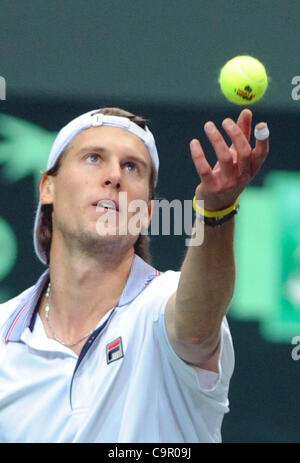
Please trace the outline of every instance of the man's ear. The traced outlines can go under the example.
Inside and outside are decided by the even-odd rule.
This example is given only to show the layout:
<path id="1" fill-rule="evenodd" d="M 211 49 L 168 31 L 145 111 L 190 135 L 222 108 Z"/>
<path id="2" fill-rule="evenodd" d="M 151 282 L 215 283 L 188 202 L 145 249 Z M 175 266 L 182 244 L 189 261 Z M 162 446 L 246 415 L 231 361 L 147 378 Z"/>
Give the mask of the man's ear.
<path id="1" fill-rule="evenodd" d="M 46 173 L 44 173 L 42 177 L 40 182 L 39 187 L 40 202 L 44 205 L 48 204 L 52 204 L 53 202 L 54 187 L 53 176 L 51 176 Z"/>

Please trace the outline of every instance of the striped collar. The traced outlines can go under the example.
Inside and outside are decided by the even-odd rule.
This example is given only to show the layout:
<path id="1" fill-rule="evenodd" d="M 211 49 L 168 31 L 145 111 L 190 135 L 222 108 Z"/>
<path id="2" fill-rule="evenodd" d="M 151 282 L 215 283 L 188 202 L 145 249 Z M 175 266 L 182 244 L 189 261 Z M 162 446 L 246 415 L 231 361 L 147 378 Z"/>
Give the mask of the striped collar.
<path id="1" fill-rule="evenodd" d="M 9 318 L 5 329 L 3 338 L 5 342 L 20 342 L 23 331 L 28 327 L 31 331 L 33 330 L 39 304 L 41 298 L 44 290 L 49 281 L 49 276 L 50 272 L 48 268 L 40 277 L 36 283 L 17 307 Z M 159 275 L 160 272 L 150 265 L 148 264 L 135 253 L 128 279 L 121 295 L 118 305 L 118 307 L 128 304 L 133 301 L 150 282 L 154 278 Z"/>

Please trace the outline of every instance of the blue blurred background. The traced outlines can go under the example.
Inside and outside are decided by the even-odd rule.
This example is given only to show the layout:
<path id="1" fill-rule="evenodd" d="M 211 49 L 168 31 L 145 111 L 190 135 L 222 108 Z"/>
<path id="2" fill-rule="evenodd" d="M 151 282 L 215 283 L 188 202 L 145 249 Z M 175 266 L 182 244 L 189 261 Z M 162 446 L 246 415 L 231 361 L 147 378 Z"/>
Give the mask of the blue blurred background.
<path id="1" fill-rule="evenodd" d="M 215 0 L 70 0 L 45 2 L 41 0 L 17 1 L 1 0 L 0 74 L 6 80 L 6 99 L 0 102 L 0 303 L 35 283 L 43 268 L 33 253 L 32 231 L 40 170 L 45 168 L 49 149 L 57 131 L 72 118 L 88 110 L 105 106 L 118 106 L 145 117 L 156 138 L 161 164 L 157 194 L 159 198 L 187 200 L 193 197 L 198 180 L 189 152 L 189 141 L 196 136 L 202 141 L 211 165 L 216 161 L 203 130 L 205 121 L 214 120 L 219 126 L 225 117 L 237 118 L 240 108 L 226 101 L 218 87 L 218 73 L 228 59 L 240 54 L 254 55 L 264 63 L 270 77 L 269 88 L 263 99 L 252 106 L 254 122 L 267 121 L 271 132 L 271 150 L 269 158 L 258 175 L 242 196 L 236 228 L 236 255 L 238 272 L 236 292 L 228 315 L 236 352 L 236 367 L 230 390 L 230 412 L 223 420 L 223 442 L 297 442 L 300 404 L 298 388 L 300 364 L 292 358 L 293 338 L 300 335 L 300 163 L 299 159 L 300 125 L 297 83 L 300 72 L 299 30 L 300 5 L 298 0 L 255 0 L 249 1 Z M 151 245 L 154 265 L 161 270 L 179 269 L 185 254 L 185 236 L 154 236 Z"/>

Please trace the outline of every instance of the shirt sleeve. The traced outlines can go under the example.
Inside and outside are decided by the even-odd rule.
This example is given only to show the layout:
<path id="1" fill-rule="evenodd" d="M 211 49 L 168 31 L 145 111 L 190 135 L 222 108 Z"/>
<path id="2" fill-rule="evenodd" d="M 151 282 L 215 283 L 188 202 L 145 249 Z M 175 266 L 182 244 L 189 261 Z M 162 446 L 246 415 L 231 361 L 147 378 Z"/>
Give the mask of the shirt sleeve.
<path id="1" fill-rule="evenodd" d="M 220 352 L 218 362 L 218 373 L 202 369 L 202 368 L 188 364 L 177 355 L 170 343 L 166 329 L 165 316 L 165 309 L 170 296 L 174 291 L 174 285 L 173 290 L 162 299 L 158 309 L 154 320 L 156 327 L 156 333 L 161 355 L 165 356 L 171 365 L 175 375 L 181 380 L 185 382 L 190 388 L 196 389 L 211 398 L 225 404 L 227 400 L 229 385 L 234 368 L 234 352 L 232 339 L 227 319 L 224 317 L 221 327 L 220 346 Z M 178 272 L 171 272 L 177 275 L 170 275 L 171 279 L 178 281 L 179 277 Z M 164 284 L 165 289 L 168 285 Z"/>

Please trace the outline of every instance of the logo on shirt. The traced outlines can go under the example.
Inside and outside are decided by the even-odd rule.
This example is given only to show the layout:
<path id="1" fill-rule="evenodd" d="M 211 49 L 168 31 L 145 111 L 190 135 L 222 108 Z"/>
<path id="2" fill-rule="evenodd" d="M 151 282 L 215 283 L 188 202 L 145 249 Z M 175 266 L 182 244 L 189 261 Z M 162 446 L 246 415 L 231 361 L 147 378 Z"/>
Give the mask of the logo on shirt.
<path id="1" fill-rule="evenodd" d="M 108 364 L 121 358 L 124 356 L 121 337 L 120 337 L 109 343 L 106 347 L 106 354 L 107 364 Z"/>

